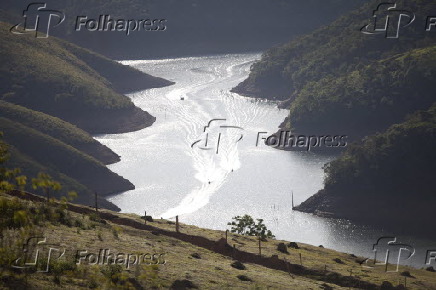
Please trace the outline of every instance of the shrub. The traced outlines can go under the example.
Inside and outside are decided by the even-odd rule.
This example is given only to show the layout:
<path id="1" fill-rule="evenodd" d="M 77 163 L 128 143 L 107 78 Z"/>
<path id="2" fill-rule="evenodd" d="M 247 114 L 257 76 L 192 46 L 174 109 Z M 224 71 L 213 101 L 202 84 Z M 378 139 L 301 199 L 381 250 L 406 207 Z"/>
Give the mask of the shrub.
<path id="1" fill-rule="evenodd" d="M 253 236 L 257 236 L 262 239 L 269 238 L 273 238 L 275 237 L 272 233 L 263 223 L 263 219 L 257 219 L 257 224 L 252 217 L 247 214 L 243 216 L 237 216 L 233 218 L 233 221 L 227 224 L 232 226 L 231 231 L 232 233 L 236 233 L 244 235 Z"/>

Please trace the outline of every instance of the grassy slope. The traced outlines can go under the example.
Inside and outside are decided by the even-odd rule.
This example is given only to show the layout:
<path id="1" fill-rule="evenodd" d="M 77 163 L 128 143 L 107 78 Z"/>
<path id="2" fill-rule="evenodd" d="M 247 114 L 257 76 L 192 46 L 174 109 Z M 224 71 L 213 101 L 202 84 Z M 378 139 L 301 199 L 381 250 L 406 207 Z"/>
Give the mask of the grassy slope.
<path id="1" fill-rule="evenodd" d="M 436 170 L 436 104 L 428 110 L 416 113 L 403 123 L 391 126 L 387 131 L 367 138 L 362 144 L 356 144 L 347 149 L 339 159 L 332 162 L 326 167 L 326 177 L 324 189 L 297 207 L 298 210 L 315 213 L 320 212 L 329 212 L 336 216 L 381 225 L 385 225 L 407 233 L 417 233 L 433 237 L 436 235 L 426 229 L 435 227 L 435 220 L 430 217 L 436 200 L 436 182 L 434 178 Z M 370 204 L 371 214 L 367 213 Z"/>
<path id="2" fill-rule="evenodd" d="M 36 177 L 39 172 L 44 172 L 49 174 L 55 180 L 61 183 L 62 187 L 60 191 L 51 193 L 51 196 L 59 199 L 63 196 L 68 197 L 68 192 L 73 191 L 77 192 L 78 194 L 76 201 L 77 202 L 84 205 L 95 206 L 95 199 L 94 192 L 90 189 L 76 180 L 52 168 L 45 166 L 23 153 L 13 146 L 7 145 L 10 153 L 10 159 L 4 164 L 8 168 L 20 168 L 22 169 L 21 173 L 29 177 L 28 181 L 27 190 L 32 190 L 30 177 Z M 99 196 L 98 201 L 99 205 L 103 208 L 119 211 L 120 209 L 116 206 L 108 201 L 104 198 Z M 45 196 L 43 192 L 38 192 L 40 195 Z"/>
<path id="3" fill-rule="evenodd" d="M 88 65 L 111 83 L 111 87 L 116 91 L 122 93 L 128 93 L 145 89 L 162 87 L 174 84 L 174 83 L 161 78 L 155 77 L 144 73 L 129 66 L 123 65 L 117 62 L 112 61 L 103 56 L 86 49 L 81 48 L 73 44 L 66 41 L 59 41 L 62 46 Z"/>
<path id="4" fill-rule="evenodd" d="M 135 188 L 129 181 L 112 172 L 101 163 L 90 156 L 60 141 L 26 126 L 2 117 L 0 119 L 0 131 L 4 132 L 4 139 L 7 143 L 11 144 L 21 152 L 38 162 L 54 170 L 66 175 L 93 190 L 97 191 L 100 195 L 104 196 Z"/>
<path id="5" fill-rule="evenodd" d="M 140 129 L 150 125 L 154 122 L 154 117 L 134 106 L 128 97 L 122 95 L 114 90 L 114 87 L 120 88 L 120 82 L 115 80 L 120 75 L 125 75 L 126 80 L 131 76 L 138 78 L 138 72 L 91 53 L 85 50 L 51 37 L 47 39 L 36 39 L 30 35 L 19 36 L 9 33 L 9 24 L 1 23 L 0 28 L 0 33 L 2 40 L 0 45 L 2 66 L 0 71 L 1 79 L 1 96 L 4 100 L 55 116 L 74 124 L 87 131 L 93 133 L 126 132 Z M 115 85 L 95 71 L 93 67 L 111 69 L 119 72 L 110 74 L 102 73 L 111 78 Z M 148 83 L 142 88 L 172 84 L 156 78 L 156 84 Z"/>
<path id="6" fill-rule="evenodd" d="M 39 112 L 31 110 L 21 106 L 12 104 L 4 101 L 0 101 L 0 115 L 5 118 L 36 130 L 42 133 L 46 134 L 91 156 L 103 163 L 107 164 L 114 163 L 120 160 L 118 156 L 108 148 L 95 140 L 87 133 L 73 125 L 55 117 Z"/>
<path id="7" fill-rule="evenodd" d="M 130 271 L 123 270 L 117 286 L 126 288 L 138 283 L 146 289 L 158 287 L 168 289 L 175 280 L 189 280 L 201 289 L 323 289 L 329 286 L 335 289 L 346 289 L 333 283 L 326 283 L 304 275 L 293 275 L 250 263 L 245 264 L 247 270 L 237 270 L 229 265 L 233 262 L 231 258 L 180 240 L 175 237 L 153 234 L 153 231 L 136 229 L 129 226 L 119 225 L 115 222 L 101 223 L 88 214 L 77 214 L 73 212 L 66 212 L 63 224 L 58 221 L 40 223 L 36 231 L 47 238 L 48 243 L 61 245 L 66 249 L 65 258 L 71 262 L 77 250 L 86 250 L 97 253 L 101 249 L 108 249 L 112 252 L 123 253 L 165 253 L 166 265 L 135 267 Z M 349 269 L 353 269 L 353 277 L 379 285 L 384 281 L 390 281 L 394 286 L 404 282 L 404 278 L 397 273 L 384 273 L 384 267 L 366 269 L 358 264 L 359 258 L 343 253 L 299 243 L 300 249 L 289 249 L 289 254 L 280 253 L 276 249 L 277 243 L 286 241 L 271 240 L 262 243 L 264 256 L 278 255 L 279 260 L 285 258 L 292 263 L 298 263 L 300 253 L 303 258 L 303 265 L 311 269 L 323 270 L 326 264 L 328 270 L 346 276 L 350 275 Z M 35 273 L 28 275 L 27 282 L 35 289 L 58 289 L 67 287 L 71 289 L 81 289 L 94 285 L 103 289 L 116 287 L 101 272 L 102 266 L 81 265 L 73 270 L 65 270 L 60 273 L 60 284 L 54 283 L 54 273 Z M 401 266 L 400 271 L 408 270 L 415 277 L 407 279 L 408 289 L 436 289 L 436 277 L 435 273 Z M 181 233 L 207 238 L 216 241 L 224 237 L 226 233 L 181 224 Z M 237 248 L 248 252 L 257 253 L 257 238 L 229 234 L 229 242 L 236 244 Z M 5 271 L 0 284 L 9 287 L 23 287 L 24 277 Z M 166 220 L 156 220 L 147 224 L 157 229 L 174 231 L 174 223 Z M 119 217 L 143 223 L 137 215 L 115 214 Z M 237 275 L 246 275 L 252 282 L 238 280 Z M 38 208 L 38 203 L 25 202 L 25 207 Z M 197 259 L 192 257 L 193 252 L 199 254 L 201 258 Z M 341 259 L 343 264 L 334 262 L 335 257 Z M 15 236 L 13 232 L 7 237 L 13 239 Z M 2 194 L 6 199 L 11 197 Z M 9 250 L 16 250 L 13 246 Z"/>

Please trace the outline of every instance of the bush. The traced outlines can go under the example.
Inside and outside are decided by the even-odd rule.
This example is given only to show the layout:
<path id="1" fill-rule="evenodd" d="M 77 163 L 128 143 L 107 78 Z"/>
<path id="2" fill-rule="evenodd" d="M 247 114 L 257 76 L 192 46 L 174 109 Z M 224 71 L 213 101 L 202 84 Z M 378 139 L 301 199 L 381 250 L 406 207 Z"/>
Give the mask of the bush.
<path id="1" fill-rule="evenodd" d="M 241 216 L 237 216 L 233 218 L 233 221 L 227 224 L 232 226 L 231 231 L 232 233 L 236 233 L 244 235 L 253 236 L 257 236 L 263 239 L 276 237 L 272 233 L 263 223 L 263 219 L 257 219 L 257 225 L 252 217 L 248 215 Z"/>
<path id="2" fill-rule="evenodd" d="M 114 284 L 116 284 L 121 281 L 122 275 L 121 276 L 122 270 L 122 266 L 120 265 L 115 265 L 111 264 L 111 265 L 104 266 L 101 270 L 101 273 L 109 280 Z"/>
<path id="3" fill-rule="evenodd" d="M 287 246 L 283 243 L 279 243 L 277 247 L 277 250 L 283 253 L 288 253 Z"/>

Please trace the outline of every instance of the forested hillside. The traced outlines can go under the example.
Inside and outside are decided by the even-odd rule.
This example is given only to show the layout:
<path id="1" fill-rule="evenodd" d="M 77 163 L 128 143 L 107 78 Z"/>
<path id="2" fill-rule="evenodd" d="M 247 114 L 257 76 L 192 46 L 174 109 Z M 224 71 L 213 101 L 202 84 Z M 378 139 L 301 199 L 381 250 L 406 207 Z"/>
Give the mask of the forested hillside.
<path id="1" fill-rule="evenodd" d="M 261 60 L 253 65 L 249 78 L 235 88 L 237 92 L 251 96 L 282 100 L 290 98 L 295 98 L 299 91 L 311 82 L 320 80 L 325 77 L 338 76 L 348 73 L 379 60 L 388 58 L 415 48 L 424 47 L 436 43 L 434 34 L 425 32 L 426 17 L 436 12 L 436 4 L 429 1 L 396 1 L 398 7 L 409 11 L 413 11 L 417 17 L 414 24 L 402 29 L 400 39 L 386 39 L 384 34 L 368 35 L 361 33 L 360 28 L 374 21 L 372 17 L 373 12 L 381 2 L 374 0 L 368 2 L 358 9 L 348 13 L 329 24 L 320 28 L 313 32 L 302 36 L 284 45 L 271 48 L 264 53 Z"/>
<path id="2" fill-rule="evenodd" d="M 435 235 L 425 230 L 434 226 L 434 220 L 428 218 L 431 206 L 436 200 L 436 185 L 434 181 L 436 174 L 436 130 L 436 113 L 434 87 L 436 79 L 436 34 L 425 31 L 427 15 L 436 15 L 436 2 L 414 0 L 410 1 L 396 1 L 398 9 L 411 11 L 417 16 L 413 25 L 402 27 L 399 39 L 387 39 L 383 33 L 378 35 L 364 35 L 359 29 L 372 21 L 372 13 L 381 1 L 372 1 L 326 26 L 279 47 L 273 48 L 265 52 L 261 60 L 252 66 L 249 78 L 237 86 L 234 91 L 244 95 L 283 101 L 280 105 L 290 111 L 281 129 L 308 134 L 333 134 L 348 135 L 349 140 L 356 141 L 339 158 L 325 167 L 325 188 L 296 208 L 301 211 L 330 216 L 344 218 L 386 227 L 407 233 L 418 232 L 424 235 Z"/>
<path id="3" fill-rule="evenodd" d="M 62 184 L 62 192 L 53 193 L 55 197 L 59 197 L 69 191 L 77 191 L 79 203 L 90 205 L 94 204 L 94 192 L 98 193 L 101 206 L 117 210 L 115 206 L 102 197 L 135 188 L 132 183 L 109 170 L 105 165 L 119 161 L 119 156 L 92 138 L 90 133 L 115 133 L 135 131 L 151 125 L 156 118 L 136 107 L 123 93 L 169 85 L 173 82 L 151 76 L 108 59 L 100 55 L 53 37 L 45 39 L 39 39 L 29 35 L 14 35 L 9 32 L 10 23 L 0 23 L 0 33 L 2 40 L 0 44 L 0 58 L 2 65 L 0 69 L 0 129 L 10 149 L 10 157 L 7 163 L 8 168 L 20 168 L 23 174 L 33 179 L 41 172 L 47 173 Z M 32 184 L 28 183 L 26 189 L 31 190 Z"/>
<path id="4" fill-rule="evenodd" d="M 59 40 L 55 38 L 37 39 L 29 35 L 19 36 L 9 33 L 9 25 L 4 23 L 0 25 L 0 33 L 2 40 L 0 44 L 2 66 L 0 70 L 1 79 L 0 84 L 0 95 L 3 100 L 58 117 L 92 133 L 116 133 L 137 130 L 151 125 L 154 121 L 154 117 L 134 106 L 129 98 L 116 91 L 116 89 L 128 89 L 120 84 L 124 79 L 136 80 L 137 84 L 131 87 L 135 89 L 141 88 L 159 87 L 171 84 L 171 82 L 148 76 L 85 50 Z M 99 74 L 96 69 L 102 70 L 103 75 Z"/>
<path id="5" fill-rule="evenodd" d="M 386 226 L 405 233 L 419 233 L 427 236 L 434 237 L 434 232 L 427 230 L 435 227 L 435 221 L 429 217 L 436 202 L 436 104 L 428 110 L 415 113 L 404 123 L 393 125 L 385 132 L 368 137 L 360 144 L 356 144 L 350 147 L 336 160 L 327 165 L 325 169 L 326 175 L 324 189 L 296 208 L 301 211 L 322 214 L 327 213 L 331 216 L 351 219 L 363 222 Z"/>
<path id="6" fill-rule="evenodd" d="M 62 11 L 66 16 L 65 22 L 53 30 L 54 35 L 115 59 L 144 59 L 177 56 L 261 51 L 271 46 L 283 43 L 290 39 L 313 30 L 331 21 L 340 15 L 359 5 L 367 0 L 308 0 L 304 1 L 296 0 L 179 0 L 114 0 L 110 1 L 96 0 L 89 1 L 81 0 L 70 1 L 66 0 L 51 0 L 45 1 L 50 9 Z M 83 29 L 75 31 L 76 20 L 78 16 L 85 16 L 89 19 L 99 19 L 100 15 L 110 15 L 112 19 L 134 20 L 151 19 L 164 19 L 166 29 L 162 31 L 137 31 L 126 35 L 126 31 L 114 32 L 90 32 Z M 15 23 L 21 22 L 22 12 L 28 4 L 26 0 L 5 0 L 4 9 L 10 12 L 9 18 Z"/>

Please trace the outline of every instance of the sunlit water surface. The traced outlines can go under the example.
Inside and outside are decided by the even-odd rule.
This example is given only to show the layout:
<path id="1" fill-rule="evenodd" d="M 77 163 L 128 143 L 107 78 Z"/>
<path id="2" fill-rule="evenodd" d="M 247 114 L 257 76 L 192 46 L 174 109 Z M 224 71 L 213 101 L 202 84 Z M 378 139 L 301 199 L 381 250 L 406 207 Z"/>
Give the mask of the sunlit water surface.
<path id="1" fill-rule="evenodd" d="M 143 214 L 172 219 L 178 214 L 181 222 L 207 228 L 224 230 L 233 216 L 246 214 L 264 219 L 266 224 L 279 239 L 308 243 L 368 257 L 372 256 L 372 245 L 382 236 L 395 236 L 395 233 L 355 225 L 348 221 L 322 218 L 292 210 L 291 192 L 296 206 L 322 188 L 324 164 L 334 159 L 338 153 L 333 151 L 330 155 L 321 155 L 308 152 L 285 152 L 262 145 L 256 146 L 258 132 L 274 133 L 287 114 L 286 110 L 279 110 L 275 104 L 243 97 L 229 91 L 246 78 L 251 64 L 260 58 L 259 54 L 233 54 L 216 56 L 140 61 L 123 61 L 123 64 L 130 65 L 145 72 L 176 82 L 173 86 L 134 93 L 129 96 L 137 106 L 150 113 L 158 119 L 151 127 L 132 133 L 96 136 L 97 140 L 108 146 L 121 157 L 121 161 L 108 167 L 128 179 L 135 185 L 136 189 L 108 198 L 124 212 Z M 427 249 L 436 248 L 436 243 L 407 237 L 398 237 L 399 241 L 413 245 L 417 250 L 415 255 L 405 263 L 423 266 Z M 210 128 L 204 128 L 212 119 L 222 119 L 212 122 Z M 240 128 L 229 128 L 225 126 L 235 126 Z"/>

